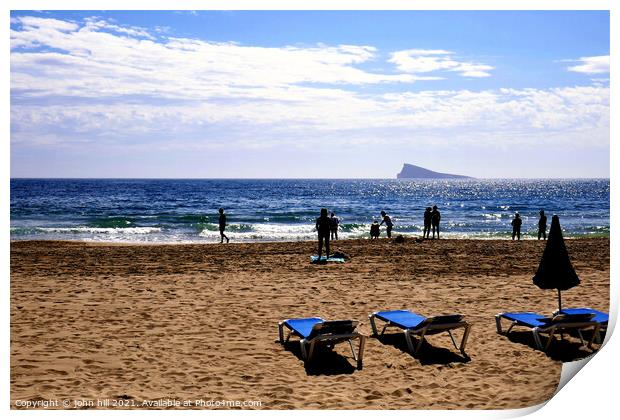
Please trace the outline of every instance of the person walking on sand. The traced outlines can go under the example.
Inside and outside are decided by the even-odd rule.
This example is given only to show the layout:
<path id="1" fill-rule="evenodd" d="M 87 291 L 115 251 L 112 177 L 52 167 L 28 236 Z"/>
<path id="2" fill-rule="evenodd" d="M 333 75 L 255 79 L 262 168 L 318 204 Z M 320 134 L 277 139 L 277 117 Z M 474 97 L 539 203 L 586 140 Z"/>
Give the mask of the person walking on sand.
<path id="1" fill-rule="evenodd" d="M 431 207 L 427 207 L 424 213 L 424 222 L 423 239 L 425 238 L 429 238 L 431 229 L 431 221 L 432 211 Z"/>
<path id="2" fill-rule="evenodd" d="M 316 229 L 318 233 L 318 262 L 320 262 L 322 253 L 323 243 L 325 243 L 326 254 L 326 258 L 329 259 L 330 247 L 329 240 L 330 242 L 331 221 L 328 215 L 328 211 L 326 208 L 322 208 L 320 213 L 320 217 L 316 219 Z"/>
<path id="3" fill-rule="evenodd" d="M 516 212 L 515 217 L 512 221 L 511 224 L 513 228 L 512 235 L 512 240 L 514 240 L 516 235 L 518 241 L 519 240 L 520 240 L 521 231 L 522 219 L 520 218 L 520 214 Z"/>
<path id="4" fill-rule="evenodd" d="M 539 213 L 540 217 L 538 225 L 538 240 L 540 240 L 542 235 L 542 238 L 543 236 L 545 241 L 547 238 L 546 232 L 547 226 L 547 217 L 545 214 L 543 209 L 541 209 Z"/>
<path id="5" fill-rule="evenodd" d="M 331 240 L 338 240 L 338 231 L 340 220 L 333 212 L 331 213 L 330 222 Z"/>
<path id="6" fill-rule="evenodd" d="M 226 239 L 226 243 L 228 243 L 230 239 L 226 236 L 224 232 L 227 224 L 226 220 L 226 216 L 224 213 L 224 209 L 220 207 L 219 212 L 219 230 L 221 238 L 220 244 L 221 243 L 223 243 L 224 239 Z"/>
<path id="7" fill-rule="evenodd" d="M 387 215 L 385 211 L 381 211 L 381 215 L 383 220 L 381 221 L 380 225 L 386 224 L 386 233 L 388 238 L 391 238 L 391 233 L 393 226 L 393 224 L 391 219 L 389 215 Z"/>
<path id="8" fill-rule="evenodd" d="M 433 239 L 435 239 L 435 232 L 437 232 L 437 239 L 439 239 L 440 235 L 440 231 L 439 224 L 440 226 L 441 215 L 436 205 L 432 208 L 431 216 L 431 220 Z"/>

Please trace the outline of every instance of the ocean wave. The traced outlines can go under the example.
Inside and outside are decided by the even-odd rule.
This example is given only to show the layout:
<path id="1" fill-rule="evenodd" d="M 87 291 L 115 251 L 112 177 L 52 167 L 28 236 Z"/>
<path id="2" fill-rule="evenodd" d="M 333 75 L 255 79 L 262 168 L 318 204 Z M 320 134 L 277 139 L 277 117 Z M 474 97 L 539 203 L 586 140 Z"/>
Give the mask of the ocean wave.
<path id="1" fill-rule="evenodd" d="M 10 227 L 11 239 L 51 239 L 78 240 L 99 242 L 154 243 L 194 243 L 219 242 L 220 238 L 219 231 L 212 228 L 198 232 L 186 230 L 164 229 L 157 227 L 101 228 L 78 226 L 76 227 Z M 314 241 L 318 237 L 313 224 L 279 224 L 263 223 L 241 226 L 236 229 L 227 229 L 226 234 L 233 242 L 273 242 L 296 241 Z M 479 240 L 494 239 L 511 240 L 511 229 L 496 230 L 492 229 L 464 230 L 447 227 L 441 230 L 441 237 L 445 239 L 475 239 Z M 564 231 L 565 238 L 598 237 L 609 237 L 609 226 L 592 226 L 588 229 Z M 339 239 L 360 239 L 369 238 L 370 224 L 349 224 L 346 229 L 339 230 Z M 414 225 L 396 226 L 391 236 L 402 235 L 406 237 L 421 237 L 422 230 Z M 522 230 L 522 240 L 537 239 L 537 229 Z M 381 237 L 385 239 L 385 228 L 382 226 Z"/>
<path id="2" fill-rule="evenodd" d="M 289 241 L 312 240 L 316 239 L 317 233 L 313 224 L 286 224 L 260 223 L 259 224 L 245 225 L 242 230 L 236 225 L 229 225 L 224 233 L 232 239 L 243 241 Z M 371 223 L 350 223 L 348 224 L 341 224 L 338 233 L 338 239 L 356 239 L 369 237 Z M 392 232 L 392 236 L 401 234 L 407 236 L 420 236 L 422 232 L 422 226 L 414 224 L 410 225 L 396 226 Z M 220 240 L 219 230 L 214 230 L 211 226 L 209 229 L 205 229 L 199 233 L 199 237 L 211 240 Z M 385 238 L 385 227 L 381 226 L 381 236 Z"/>
<path id="3" fill-rule="evenodd" d="M 135 223 L 135 219 L 134 218 L 114 216 L 102 218 L 97 218 L 90 222 L 88 227 L 97 228 L 125 228 Z"/>
<path id="4" fill-rule="evenodd" d="M 202 214 L 184 214 L 178 215 L 172 214 L 166 215 L 156 215 L 157 218 L 167 219 L 169 218 L 170 220 L 182 223 L 194 223 L 198 224 L 203 223 L 209 223 L 210 219 L 209 216 Z"/>
<path id="5" fill-rule="evenodd" d="M 248 225 L 245 224 L 239 225 L 234 224 L 227 226 L 226 235 L 233 239 L 245 241 L 259 240 L 266 241 L 288 241 L 311 240 L 317 238 L 317 233 L 314 225 L 308 224 L 286 224 L 264 223 Z M 349 226 L 345 229 L 339 230 L 339 238 L 344 239 L 361 238 L 369 232 L 370 225 L 357 224 L 354 226 Z M 200 237 L 208 239 L 219 240 L 220 236 L 219 231 L 210 228 L 202 230 L 199 234 Z"/>
<path id="6" fill-rule="evenodd" d="M 483 213 L 482 216 L 485 219 L 500 219 L 504 216 L 500 213 Z"/>
<path id="7" fill-rule="evenodd" d="M 45 227 L 33 228 L 42 232 L 69 233 L 81 233 L 104 234 L 149 234 L 159 232 L 163 229 L 156 227 L 94 227 L 79 226 L 75 227 Z"/>

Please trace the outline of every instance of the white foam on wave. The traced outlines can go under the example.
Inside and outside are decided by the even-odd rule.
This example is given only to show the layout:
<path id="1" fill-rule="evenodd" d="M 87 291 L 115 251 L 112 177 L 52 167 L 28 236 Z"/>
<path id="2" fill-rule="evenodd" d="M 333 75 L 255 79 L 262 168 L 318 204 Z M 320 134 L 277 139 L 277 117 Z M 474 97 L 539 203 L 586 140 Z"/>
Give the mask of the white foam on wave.
<path id="1" fill-rule="evenodd" d="M 251 225 L 251 230 L 241 232 L 234 229 L 227 229 L 225 233 L 229 238 L 242 241 L 299 241 L 316 239 L 317 235 L 314 225 L 304 224 L 278 224 L 268 223 L 262 224 L 261 223 Z M 349 231 L 345 231 L 339 230 L 338 235 L 340 239 L 360 238 L 369 232 L 370 225 L 366 226 L 362 225 Z M 219 231 L 215 230 L 205 229 L 199 233 L 199 237 L 211 240 L 219 240 L 220 236 Z"/>
<path id="2" fill-rule="evenodd" d="M 501 213 L 483 213 L 482 216 L 486 219 L 500 219 L 503 217 Z"/>
<path id="3" fill-rule="evenodd" d="M 58 227 L 38 228 L 40 230 L 46 232 L 69 233 L 82 233 L 105 234 L 148 234 L 160 232 L 162 228 L 154 227 L 135 227 L 119 228 L 89 227 L 68 227 L 62 228 Z"/>
<path id="4" fill-rule="evenodd" d="M 217 225 L 210 224 L 207 228 L 198 233 L 151 227 L 88 227 L 84 226 L 68 227 L 43 227 L 29 228 L 29 231 L 18 239 L 61 239 L 80 240 L 90 242 L 151 243 L 212 243 L 221 241 Z M 279 242 L 316 241 L 317 233 L 313 224 L 290 224 L 259 223 L 255 224 L 231 224 L 226 231 L 226 235 L 234 242 Z M 492 230 L 482 230 L 463 232 L 458 229 L 458 223 L 452 224 L 448 222 L 449 227 L 456 227 L 456 230 L 450 229 L 441 231 L 441 238 L 450 239 L 475 239 L 479 240 L 490 239 L 511 240 L 510 229 L 500 231 Z M 369 239 L 370 224 L 361 224 L 339 231 L 338 235 L 339 239 Z M 392 233 L 392 237 L 399 235 L 411 238 L 422 236 L 422 229 L 414 225 L 402 227 L 403 231 L 399 230 L 397 225 Z M 522 240 L 537 239 L 536 231 L 522 233 Z M 380 238 L 386 238 L 385 229 L 382 228 Z M 25 229 L 11 227 L 12 236 L 16 229 Z M 567 239 L 573 235 L 566 235 Z"/>

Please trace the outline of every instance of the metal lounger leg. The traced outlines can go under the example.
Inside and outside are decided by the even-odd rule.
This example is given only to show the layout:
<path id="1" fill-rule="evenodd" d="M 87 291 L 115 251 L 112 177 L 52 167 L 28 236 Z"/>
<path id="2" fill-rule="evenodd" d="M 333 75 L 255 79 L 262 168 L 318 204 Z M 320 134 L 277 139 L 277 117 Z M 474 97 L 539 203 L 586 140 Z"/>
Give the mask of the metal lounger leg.
<path id="1" fill-rule="evenodd" d="M 377 330 L 375 322 L 375 315 L 373 314 L 372 313 L 369 317 L 370 322 L 373 333 L 376 337 L 378 335 L 377 332 Z"/>
<path id="2" fill-rule="evenodd" d="M 302 357 L 304 360 L 308 360 L 308 358 L 306 350 L 306 341 L 307 340 L 303 339 L 301 340 L 300 341 L 300 345 L 301 349 Z"/>
<path id="3" fill-rule="evenodd" d="M 536 345 L 539 350 L 543 350 L 538 330 L 538 328 L 534 328 L 532 331 L 534 339 Z"/>
<path id="4" fill-rule="evenodd" d="M 309 342 L 309 350 L 307 360 L 309 361 L 312 359 L 316 342 L 318 341 L 316 340 L 318 339 L 314 338 Z"/>
<path id="5" fill-rule="evenodd" d="M 592 339 L 592 343 L 602 344 L 602 339 L 600 331 L 600 327 L 599 330 L 596 334 Z"/>
<path id="6" fill-rule="evenodd" d="M 358 360 L 358 356 L 356 354 L 353 346 L 352 341 L 350 338 L 349 340 L 347 340 L 350 346 L 351 351 L 354 359 L 356 361 Z"/>
<path id="7" fill-rule="evenodd" d="M 284 328 L 283 330 L 284 325 L 281 321 L 278 326 L 279 328 L 279 337 L 280 343 L 284 344 L 284 343 L 288 342 L 291 336 L 292 332 L 293 331 L 289 329 L 287 334 L 285 339 L 284 336 Z"/>
<path id="8" fill-rule="evenodd" d="M 496 324 L 497 331 L 499 334 L 508 335 L 512 329 L 517 323 L 516 321 L 513 321 L 506 331 L 503 331 L 501 320 L 503 314 L 499 314 L 495 316 Z"/>
<path id="9" fill-rule="evenodd" d="M 547 351 L 550 345 L 553 338 L 554 334 L 556 328 L 554 326 L 549 333 L 549 337 L 547 341 L 547 343 L 544 349 L 545 353 Z"/>
<path id="10" fill-rule="evenodd" d="M 358 353 L 357 366 L 358 370 L 361 370 L 363 365 L 363 357 L 365 346 L 366 337 L 360 334 L 359 339 L 360 340 Z"/>
<path id="11" fill-rule="evenodd" d="M 599 324 L 599 326 L 598 330 L 594 336 L 593 337 L 593 343 L 601 344 L 603 343 L 603 339 L 601 334 L 601 330 L 604 330 L 605 328 L 603 325 Z"/>
<path id="12" fill-rule="evenodd" d="M 582 330 L 578 329 L 577 332 L 580 339 L 581 345 L 584 346 L 586 345 L 582 334 Z"/>
<path id="13" fill-rule="evenodd" d="M 454 347 L 456 348 L 454 349 L 459 349 L 459 348 L 456 343 L 454 338 L 450 330 L 447 331 L 450 337 Z"/>
<path id="14" fill-rule="evenodd" d="M 495 316 L 496 325 L 497 331 L 499 334 L 502 334 L 501 314 L 499 314 Z"/>
<path id="15" fill-rule="evenodd" d="M 463 355 L 466 355 L 465 350 L 471 327 L 469 324 L 464 327 L 465 329 L 463 337 L 461 341 L 461 343 L 460 350 Z"/>
<path id="16" fill-rule="evenodd" d="M 596 337 L 597 338 L 598 338 L 600 343 L 600 333 L 601 325 L 599 324 L 597 324 L 592 334 L 592 336 L 588 343 L 588 348 L 592 349 L 592 345 Z"/>
<path id="17" fill-rule="evenodd" d="M 422 329 L 419 339 L 419 341 L 416 347 L 415 351 L 416 355 L 419 351 L 424 341 L 425 334 L 428 328 L 428 326 L 426 326 L 426 327 Z"/>
<path id="18" fill-rule="evenodd" d="M 513 328 L 513 327 L 517 325 L 517 322 L 515 321 L 513 322 L 512 322 L 508 329 L 505 331 L 505 335 L 508 335 L 511 331 Z"/>
<path id="19" fill-rule="evenodd" d="M 403 330 L 405 335 L 406 342 L 410 352 L 413 353 L 415 353 L 409 330 Z"/>

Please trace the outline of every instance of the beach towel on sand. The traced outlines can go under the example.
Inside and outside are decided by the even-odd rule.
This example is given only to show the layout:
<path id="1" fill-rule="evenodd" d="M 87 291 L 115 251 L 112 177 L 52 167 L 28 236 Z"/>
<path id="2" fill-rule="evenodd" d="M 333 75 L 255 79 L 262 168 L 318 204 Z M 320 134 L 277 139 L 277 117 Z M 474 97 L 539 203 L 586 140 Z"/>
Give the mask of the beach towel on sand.
<path id="1" fill-rule="evenodd" d="M 321 256 L 321 262 L 327 262 L 344 263 L 345 259 L 344 258 L 336 257 L 331 257 L 327 260 L 326 256 Z M 312 257 L 311 255 L 311 262 L 314 263 L 318 262 L 318 257 L 317 255 L 313 255 Z"/>

